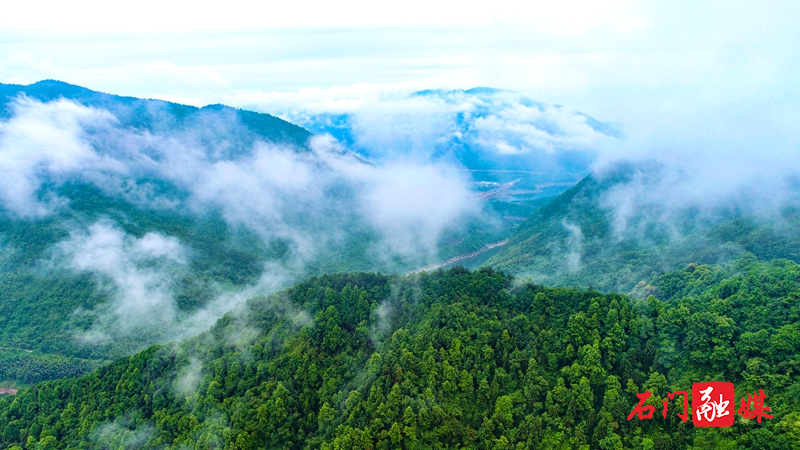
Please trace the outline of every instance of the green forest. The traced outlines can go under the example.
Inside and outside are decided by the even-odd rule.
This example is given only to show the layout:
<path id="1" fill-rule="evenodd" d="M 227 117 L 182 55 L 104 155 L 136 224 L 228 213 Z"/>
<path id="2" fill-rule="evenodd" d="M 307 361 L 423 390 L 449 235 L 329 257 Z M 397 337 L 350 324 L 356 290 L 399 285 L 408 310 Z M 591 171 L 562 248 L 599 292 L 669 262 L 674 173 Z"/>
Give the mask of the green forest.
<path id="1" fill-rule="evenodd" d="M 57 260 L 59 244 L 69 239 L 73 232 L 104 222 L 137 239 L 154 232 L 176 239 L 190 251 L 187 265 L 180 270 L 165 268 L 175 281 L 171 287 L 179 316 L 188 316 L 207 305 L 222 293 L 236 293 L 256 284 L 270 262 L 287 268 L 281 289 L 312 275 L 367 270 L 404 273 L 427 265 L 431 255 L 415 254 L 388 257 L 372 248 L 381 242 L 377 232 L 339 203 L 319 220 L 310 220 L 305 209 L 286 219 L 291 228 L 316 236 L 338 236 L 328 246 L 322 247 L 300 267 L 295 262 L 296 250 L 288 238 L 266 238 L 248 227 L 230 223 L 218 208 L 195 209 L 186 204 L 187 192 L 168 180 L 140 175 L 126 181 L 177 207 L 164 208 L 104 190 L 80 177 L 63 180 L 48 179 L 37 193 L 40 198 L 57 196 L 64 204 L 45 217 L 20 217 L 0 204 L 0 380 L 3 386 L 24 386 L 41 381 L 84 374 L 119 357 L 131 355 L 153 344 L 173 341 L 172 329 L 151 327 L 101 342 L 85 343 L 76 338 L 93 328 L 114 294 L 103 277 L 70 269 L 70 264 Z M 189 133 L 203 150 L 226 153 L 213 157 L 242 158 L 258 143 L 287 145 L 298 153 L 307 153 L 310 131 L 270 115 L 215 105 L 199 108 L 168 102 L 111 95 L 48 79 L 28 86 L 0 84 L 0 120 L 14 116 L 13 101 L 17 96 L 44 101 L 68 99 L 85 106 L 110 111 L 121 126 L 145 135 Z M 485 202 L 483 214 L 499 219 L 489 222 L 475 218 L 456 228 L 443 231 L 435 257 L 445 260 L 512 236 L 514 225 L 497 217 L 511 207 L 516 214 L 530 214 L 538 205 L 511 205 Z M 338 201 L 345 202 L 354 194 L 343 186 L 335 194 Z M 115 148 L 98 138 L 93 144 L 101 151 L 114 152 Z M 114 330 L 103 330 L 113 336 Z"/>
<path id="2" fill-rule="evenodd" d="M 356 182 L 335 174 L 339 163 L 359 172 L 376 166 L 363 156 L 338 147 L 321 157 L 311 145 L 311 132 L 273 116 L 216 105 L 199 108 L 161 101 L 112 96 L 52 80 L 25 86 L 0 84 L 0 121 L 14 119 L 18 97 L 47 102 L 63 99 L 108 112 L 108 127 L 84 128 L 81 137 L 98 158 L 117 158 L 128 171 L 116 178 L 111 172 L 47 173 L 45 158 L 25 174 L 38 186 L 29 200 L 49 205 L 46 213 L 30 215 L 0 204 L 0 432 L 0 448 L 17 449 L 388 449 L 800 449 L 800 210 L 796 206 L 796 184 L 765 213 L 744 200 L 678 203 L 641 195 L 670 175 L 656 163 L 622 163 L 596 171 L 556 197 L 566 185 L 514 180 L 501 192 L 490 170 L 480 171 L 488 198 L 480 198 L 465 174 L 465 213 L 439 223 L 411 214 L 412 224 L 395 215 L 394 189 L 382 225 L 379 208 L 362 195 L 369 178 Z M 711 380 L 734 383 L 736 410 L 740 400 L 763 390 L 772 417 L 759 421 L 737 415 L 731 428 L 699 428 L 678 418 L 684 399 L 668 395 Z M 273 199 L 244 180 L 258 160 L 252 154 L 265 146 L 279 146 L 288 158 L 310 168 L 311 190 L 288 191 Z M 208 184 L 234 166 L 234 197 L 193 190 L 199 173 Z M 165 161 L 178 154 L 192 156 L 200 169 L 176 176 Z M 656 413 L 650 419 L 628 418 L 644 391 Z M 447 203 L 447 192 L 437 183 L 430 204 Z M 413 230 L 406 241 L 398 238 L 398 223 Z M 418 272 L 445 261 L 463 266 Z M 621 219 L 615 199 L 631 202 Z M 373 172 L 380 192 L 387 173 Z M 125 309 L 120 298 L 147 306 Z M 282 182 L 295 183 L 290 168 Z"/>
<path id="3" fill-rule="evenodd" d="M 102 282 L 92 275 L 46 265 L 54 256 L 54 246 L 68 238 L 75 224 L 88 225 L 99 220 L 116 224 L 125 232 L 137 238 L 154 231 L 175 237 L 192 248 L 192 261 L 183 273 L 173 274 L 178 279 L 175 300 L 180 312 L 188 314 L 204 306 L 222 291 L 235 291 L 257 281 L 267 261 L 285 262 L 291 258 L 288 242 L 277 240 L 265 245 L 258 235 L 247 229 L 230 227 L 216 211 L 200 217 L 171 211 L 155 211 L 113 198 L 86 184 L 68 184 L 58 192 L 70 200 L 70 209 L 52 217 L 38 220 L 19 220 L 0 214 L 0 327 L 0 347 L 26 349 L 34 351 L 12 356 L 0 350 L 0 380 L 12 380 L 23 384 L 81 374 L 115 358 L 132 354 L 153 344 L 170 340 L 169 330 L 150 329 L 102 344 L 88 345 L 76 340 L 75 336 L 90 329 L 99 313 L 95 309 L 108 302 L 111 293 L 99 288 Z M 329 249 L 291 276 L 299 280 L 310 275 L 368 269 L 402 273 L 422 266 L 424 259 L 386 260 L 370 254 L 369 247 L 377 240 L 373 232 L 354 222 L 346 241 Z M 489 229 L 479 223 L 472 223 L 464 229 L 443 237 L 443 242 L 456 241 L 457 245 L 443 245 L 440 252 L 443 259 L 507 237 L 511 234 L 507 228 Z M 33 370 L 3 370 L 5 366 L 21 364 Z"/>
<path id="4" fill-rule="evenodd" d="M 776 216 L 754 213 L 752 205 L 742 205 L 735 202 L 709 210 L 702 210 L 697 206 L 686 205 L 677 211 L 666 211 L 661 204 L 640 205 L 627 220 L 627 228 L 623 233 L 616 230 L 614 205 L 607 200 L 614 190 L 634 185 L 639 177 L 658 180 L 663 174 L 660 168 L 641 164 L 620 164 L 602 175 L 592 174 L 539 209 L 521 224 L 512 239 L 486 263 L 499 270 L 530 277 L 545 285 L 560 286 L 592 287 L 605 292 L 612 291 L 628 293 L 655 276 L 693 263 L 727 265 L 748 251 L 762 260 L 786 258 L 800 263 L 800 209 L 790 204 L 778 209 Z"/>
<path id="5" fill-rule="evenodd" d="M 472 272 L 461 267 L 407 276 L 360 273 L 318 276 L 274 295 L 252 299 L 224 316 L 210 331 L 181 343 L 152 347 L 77 378 L 48 381 L 0 399 L 0 439 L 6 448 L 224 448 L 423 449 L 440 448 L 503 449 L 553 448 L 646 449 L 709 448 L 800 449 L 800 302 L 800 265 L 786 259 L 761 261 L 747 252 L 731 264 L 720 266 L 690 264 L 683 269 L 655 276 L 633 296 L 573 288 L 549 288 L 486 267 Z M 652 420 L 625 419 L 637 402 L 636 393 L 651 391 L 658 411 L 668 391 L 691 390 L 692 382 L 733 381 L 737 398 L 762 388 L 774 418 L 759 423 L 739 417 L 731 428 L 697 428 L 675 416 L 683 402 L 673 399 L 666 420 L 656 413 Z"/>

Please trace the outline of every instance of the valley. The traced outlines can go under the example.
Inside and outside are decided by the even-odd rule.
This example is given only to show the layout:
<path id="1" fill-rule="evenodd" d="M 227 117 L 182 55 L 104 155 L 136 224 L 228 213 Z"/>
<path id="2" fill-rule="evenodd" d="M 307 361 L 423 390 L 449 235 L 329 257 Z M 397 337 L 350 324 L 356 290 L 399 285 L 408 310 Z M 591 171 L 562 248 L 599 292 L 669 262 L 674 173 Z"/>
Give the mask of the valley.
<path id="1" fill-rule="evenodd" d="M 463 261 L 466 260 L 472 259 L 478 256 L 486 253 L 494 249 L 496 249 L 508 243 L 509 241 L 505 240 L 489 244 L 478 250 L 473 252 L 456 256 L 437 264 L 413 271 L 412 273 L 417 273 L 425 271 L 430 271 L 450 266 Z"/>

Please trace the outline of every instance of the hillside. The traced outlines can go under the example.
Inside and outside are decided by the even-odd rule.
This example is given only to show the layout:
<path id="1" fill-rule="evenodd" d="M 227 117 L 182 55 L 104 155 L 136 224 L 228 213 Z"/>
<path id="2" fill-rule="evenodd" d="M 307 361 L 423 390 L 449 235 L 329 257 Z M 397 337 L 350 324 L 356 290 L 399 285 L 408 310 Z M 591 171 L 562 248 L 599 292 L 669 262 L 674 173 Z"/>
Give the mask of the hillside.
<path id="1" fill-rule="evenodd" d="M 66 99 L 85 106 L 110 111 L 123 126 L 155 133 L 183 128 L 192 129 L 203 128 L 211 139 L 211 134 L 222 135 L 230 139 L 231 143 L 236 145 L 239 152 L 243 152 L 258 139 L 276 143 L 292 145 L 301 148 L 306 146 L 311 133 L 303 128 L 270 115 L 228 107 L 223 105 L 211 105 L 201 108 L 158 100 L 151 100 L 107 94 L 55 80 L 44 80 L 30 85 L 0 84 L 0 118 L 8 118 L 12 116 L 11 103 L 21 94 L 29 98 L 44 102 Z M 239 123 L 245 127 L 237 127 Z"/>
<path id="2" fill-rule="evenodd" d="M 719 206 L 707 206 L 669 198 L 657 198 L 649 203 L 636 203 L 636 190 L 656 189 L 658 178 L 667 178 L 659 166 L 626 163 L 618 165 L 599 175 L 590 175 L 539 209 L 519 227 L 511 239 L 485 265 L 522 276 L 528 276 L 545 285 L 591 287 L 606 291 L 630 292 L 641 283 L 646 284 L 659 275 L 693 263 L 710 264 L 725 264 L 737 258 L 744 252 L 750 252 L 763 260 L 786 258 L 800 263 L 800 210 L 796 203 L 786 203 L 768 215 L 740 205 L 734 199 Z M 665 206 L 678 203 L 678 208 L 666 211 Z M 643 186 L 642 179 L 657 180 Z M 625 196 L 614 196 L 621 191 Z"/>
<path id="3" fill-rule="evenodd" d="M 216 105 L 200 108 L 162 101 L 116 96 L 50 80 L 26 86 L 0 84 L 0 325 L 0 388 L 84 373 L 112 359 L 133 354 L 153 344 L 167 342 L 204 331 L 235 304 L 257 294 L 279 290 L 311 275 L 349 271 L 404 272 L 508 238 L 515 225 L 501 218 L 489 203 L 481 203 L 468 192 L 448 193 L 452 180 L 431 169 L 426 173 L 438 189 L 430 195 L 427 213 L 417 213 L 415 203 L 428 187 L 403 173 L 416 174 L 413 167 L 394 172 L 377 166 L 340 147 L 314 143 L 309 131 L 273 116 Z M 406 197 L 411 209 L 400 211 L 386 206 L 389 200 Z M 460 206 L 438 207 L 450 201 Z M 436 216 L 441 209 L 451 216 Z"/>
<path id="4" fill-rule="evenodd" d="M 192 249 L 189 268 L 169 267 L 159 264 L 158 258 L 133 262 L 154 265 L 177 278 L 173 286 L 178 312 L 185 315 L 209 303 L 223 289 L 251 284 L 261 276 L 263 261 L 278 258 L 286 250 L 262 241 L 250 230 L 232 228 L 217 210 L 198 213 L 181 208 L 153 207 L 152 197 L 174 202 L 186 197 L 186 190 L 175 183 L 148 175 L 133 167 L 117 169 L 127 173 L 115 188 L 106 168 L 104 182 L 92 176 L 92 161 L 80 168 L 82 153 L 70 155 L 71 145 L 89 144 L 102 158 L 124 160 L 126 151 L 120 145 L 137 145 L 133 139 L 190 134 L 198 147 L 225 152 L 209 156 L 226 159 L 245 157 L 257 142 L 269 142 L 306 152 L 310 132 L 272 116 L 215 105 L 203 108 L 104 94 L 50 79 L 26 86 L 0 84 L 0 117 L 5 121 L 2 126 L 4 175 L 11 183 L 5 187 L 0 217 L 0 290 L 3 300 L 0 311 L 0 380 L 25 383 L 85 373 L 104 361 L 140 350 L 143 346 L 172 337 L 171 331 L 144 326 L 122 336 L 91 343 L 81 342 L 80 336 L 95 328 L 108 309 L 107 303 L 121 290 L 106 274 L 78 270 L 64 261 L 63 244 L 71 242 L 85 229 L 115 232 L 134 240 L 148 236 L 171 236 Z M 70 143 L 74 119 L 83 130 L 77 144 Z M 93 115 L 111 121 L 111 129 L 95 123 Z M 53 142 L 36 142 L 36 133 L 45 138 L 54 134 Z M 33 184 L 28 198 L 12 189 L 23 189 Z M 57 151 L 65 152 L 65 162 L 56 163 Z M 71 171 L 65 171 L 58 164 L 77 164 Z M 142 286 L 149 297 L 159 292 Z M 46 152 L 44 158 L 36 162 L 37 152 Z M 148 155 L 158 159 L 155 148 Z M 150 192 L 151 198 L 142 197 L 142 192 Z M 37 145 L 56 146 L 42 150 Z"/>
<path id="5" fill-rule="evenodd" d="M 793 448 L 800 440 L 797 366 L 800 347 L 799 265 L 785 260 L 762 263 L 749 254 L 728 267 L 693 266 L 658 277 L 648 289 L 657 296 L 640 301 L 619 295 L 522 283 L 489 268 L 471 272 L 461 268 L 404 277 L 361 274 L 326 276 L 310 280 L 271 297 L 254 299 L 224 317 L 208 332 L 177 345 L 154 347 L 79 378 L 46 382 L 0 400 L 0 427 L 3 445 L 49 448 L 319 448 L 342 449 L 395 448 L 632 448 Z M 760 423 L 738 419 L 732 428 L 695 428 L 671 413 L 667 419 L 625 420 L 636 401 L 635 393 L 651 390 L 658 410 L 667 391 L 691 389 L 691 382 L 714 379 L 734 382 L 738 396 L 763 388 L 775 418 Z M 680 409 L 676 398 L 669 410 Z"/>

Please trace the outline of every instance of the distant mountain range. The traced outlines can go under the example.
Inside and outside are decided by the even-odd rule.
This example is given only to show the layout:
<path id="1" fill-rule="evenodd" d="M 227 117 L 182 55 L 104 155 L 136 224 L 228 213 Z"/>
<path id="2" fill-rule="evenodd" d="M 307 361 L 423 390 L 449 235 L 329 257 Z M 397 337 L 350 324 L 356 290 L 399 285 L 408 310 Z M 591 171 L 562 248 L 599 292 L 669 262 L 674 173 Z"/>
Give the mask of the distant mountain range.
<path id="1" fill-rule="evenodd" d="M 600 147 L 620 140 L 624 135 L 619 125 L 601 122 L 587 115 L 562 106 L 537 102 L 517 92 L 481 87 L 465 90 L 425 90 L 406 95 L 390 94 L 376 98 L 334 101 L 285 109 L 266 109 L 316 133 L 328 133 L 352 150 L 368 157 L 378 157 L 405 155 L 421 156 L 434 161 L 446 161 L 468 170 L 475 181 L 505 183 L 517 180 L 518 184 L 504 196 L 504 200 L 523 201 L 556 195 L 588 174 Z"/>
<path id="2" fill-rule="evenodd" d="M 532 170 L 540 172 L 551 180 L 566 175 L 585 174 L 594 156 L 594 145 L 607 138 L 622 138 L 623 134 L 619 126 L 601 122 L 589 116 L 560 106 L 541 103 L 514 92 L 483 87 L 464 90 L 429 90 L 416 92 L 408 97 L 382 101 L 373 109 L 365 105 L 361 111 L 344 113 L 304 112 L 286 115 L 310 130 L 319 133 L 329 133 L 355 151 L 368 155 L 380 154 L 386 151 L 385 147 L 395 147 L 410 151 L 417 145 L 436 158 L 454 158 L 470 170 Z M 377 132 L 383 133 L 386 137 L 374 136 Z"/>

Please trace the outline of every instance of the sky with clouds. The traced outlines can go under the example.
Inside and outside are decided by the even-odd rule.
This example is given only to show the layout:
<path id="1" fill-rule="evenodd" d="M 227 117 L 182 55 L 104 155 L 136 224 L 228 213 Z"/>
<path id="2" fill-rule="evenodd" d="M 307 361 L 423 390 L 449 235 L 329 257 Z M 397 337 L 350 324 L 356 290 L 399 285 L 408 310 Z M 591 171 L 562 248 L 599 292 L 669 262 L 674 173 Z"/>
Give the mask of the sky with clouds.
<path id="1" fill-rule="evenodd" d="M 658 117 L 657 125 L 684 110 L 688 114 L 747 105 L 760 109 L 778 105 L 776 115 L 784 115 L 798 92 L 798 56 L 800 4 L 790 1 L 643 2 L 632 0 L 543 2 L 406 1 L 389 4 L 352 0 L 338 2 L 306 1 L 263 3 L 236 1 L 224 2 L 144 1 L 121 4 L 83 0 L 66 3 L 36 0 L 5 5 L 0 22 L 0 82 L 29 83 L 44 78 L 55 78 L 103 91 L 138 96 L 165 98 L 196 104 L 219 102 L 244 104 L 251 95 L 360 85 L 362 90 L 391 86 L 400 89 L 494 87 L 519 91 L 539 101 L 568 105 L 605 121 L 638 122 L 643 111 Z"/>
<path id="2" fill-rule="evenodd" d="M 427 110 L 407 111 L 409 93 L 425 89 L 462 89 L 485 86 L 516 91 L 536 101 L 561 105 L 619 125 L 628 138 L 602 150 L 600 160 L 635 154 L 675 154 L 682 160 L 697 154 L 719 166 L 731 155 L 788 155 L 797 151 L 800 143 L 800 57 L 800 3 L 792 1 L 639 1 L 635 0 L 543 2 L 410 1 L 385 4 L 354 0 L 337 2 L 303 1 L 258 4 L 235 0 L 225 3 L 146 0 L 113 6 L 99 1 L 54 2 L 34 1 L 7 4 L 0 19 L 0 82 L 26 84 L 50 77 L 110 93 L 171 100 L 196 105 L 220 103 L 271 113 L 292 120 L 309 113 L 353 113 L 361 123 L 380 115 L 414 114 L 431 119 Z"/>

